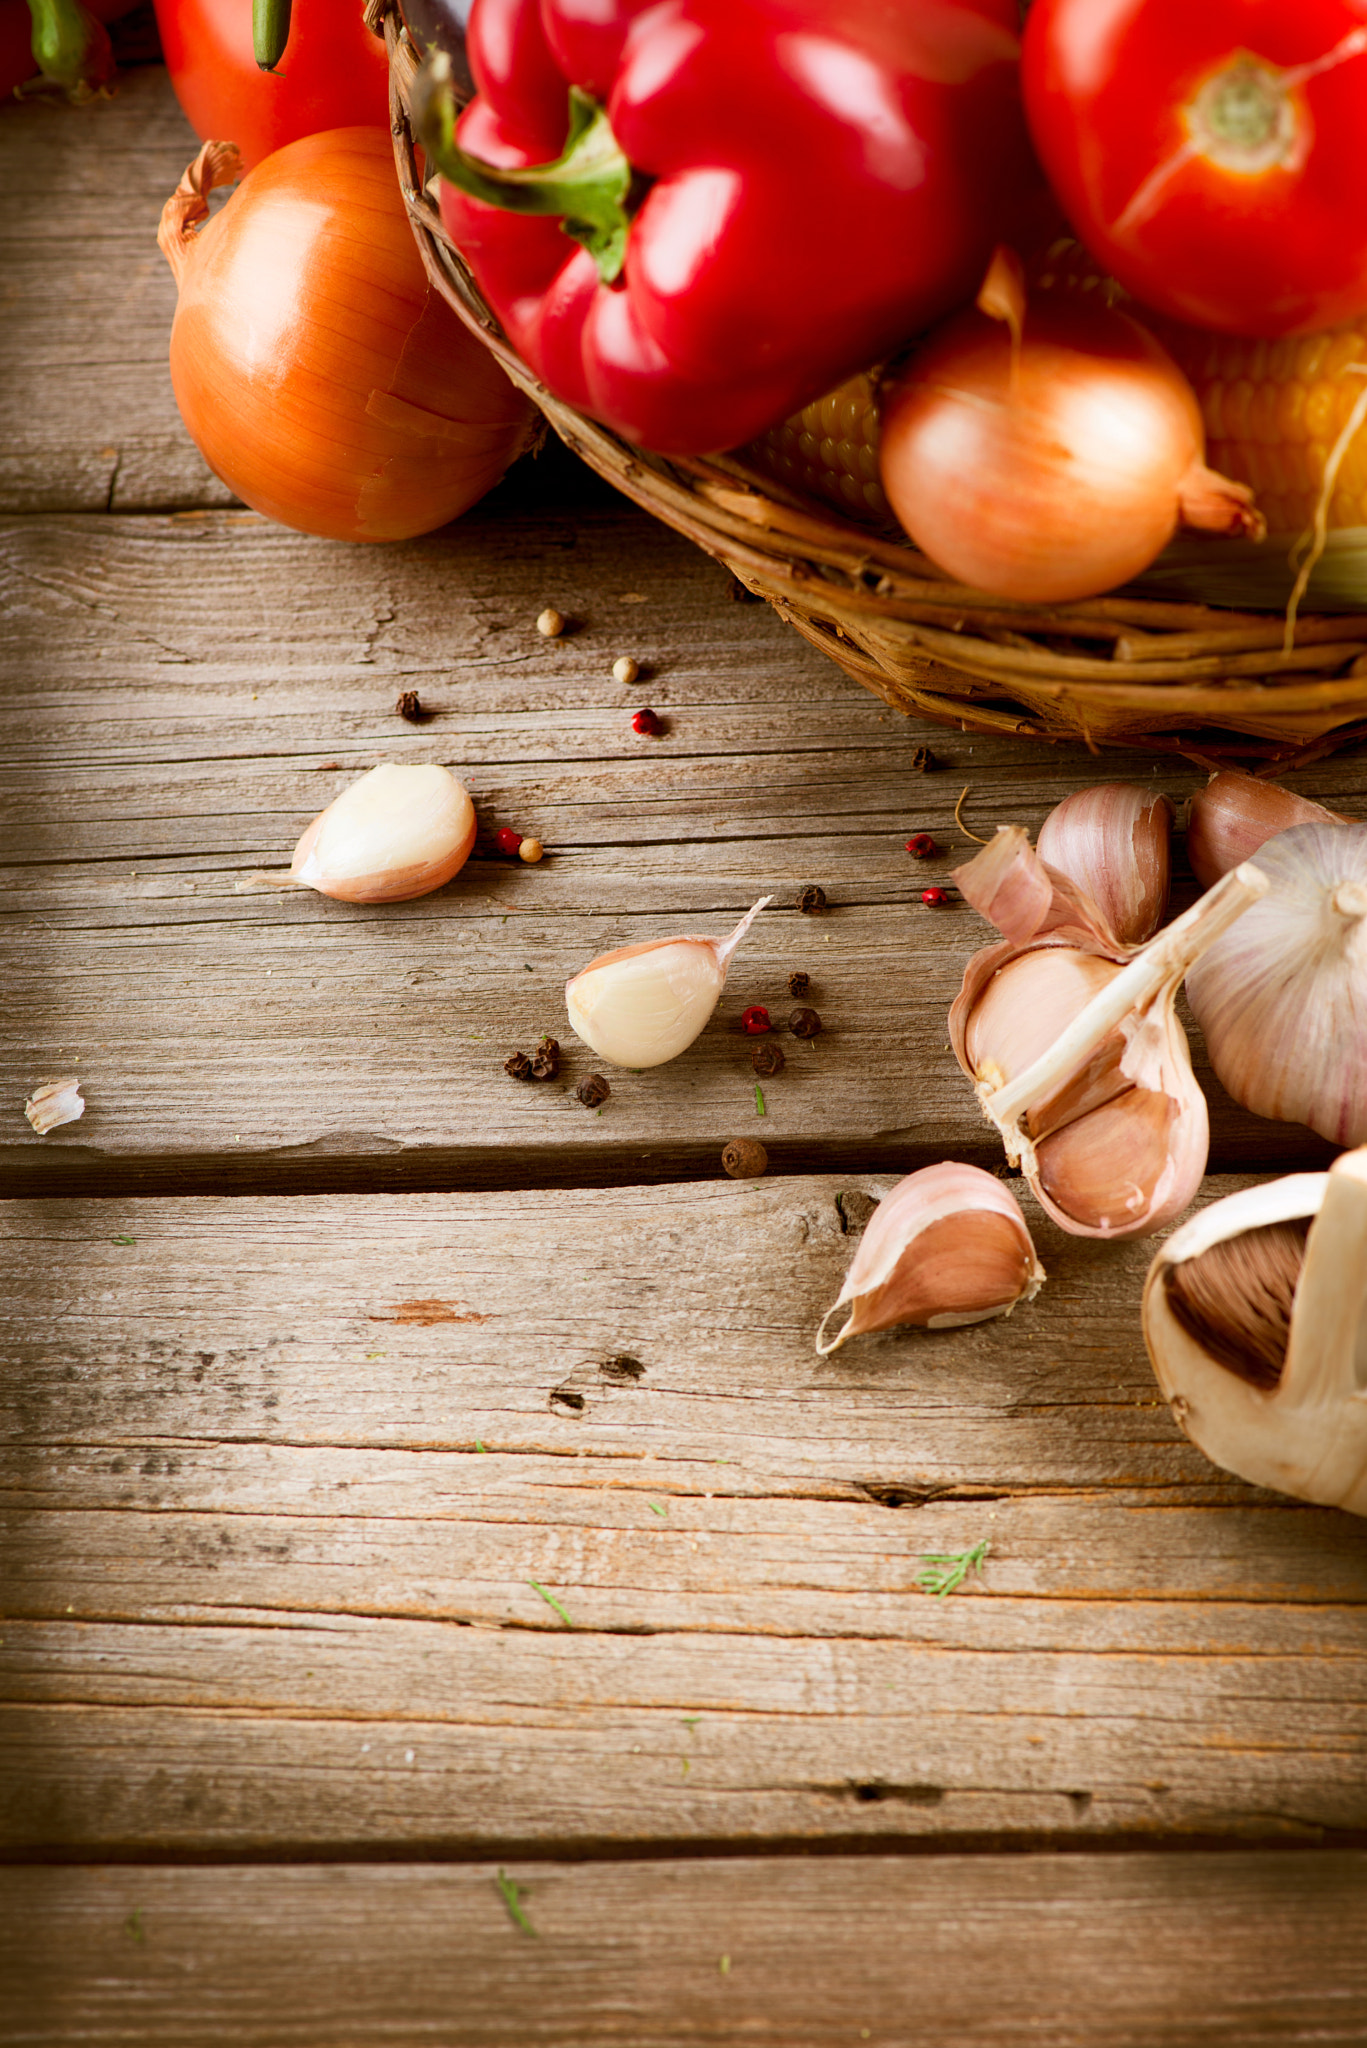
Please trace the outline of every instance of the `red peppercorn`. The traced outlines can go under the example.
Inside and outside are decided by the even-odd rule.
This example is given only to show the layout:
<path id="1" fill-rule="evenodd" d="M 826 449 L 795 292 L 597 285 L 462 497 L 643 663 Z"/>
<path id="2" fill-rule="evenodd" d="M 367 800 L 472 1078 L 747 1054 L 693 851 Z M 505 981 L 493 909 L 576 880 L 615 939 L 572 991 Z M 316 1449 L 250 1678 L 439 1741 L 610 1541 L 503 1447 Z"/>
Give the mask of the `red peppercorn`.
<path id="1" fill-rule="evenodd" d="M 643 707 L 636 712 L 631 721 L 633 730 L 640 734 L 648 736 L 658 736 L 662 729 L 658 715 L 650 707 Z"/>
<path id="2" fill-rule="evenodd" d="M 939 852 L 938 842 L 927 832 L 918 832 L 907 840 L 905 850 L 917 859 L 929 858 Z"/>
<path id="3" fill-rule="evenodd" d="M 497 830 L 496 842 L 499 852 L 510 856 L 517 855 L 522 844 L 523 835 L 506 826 Z"/>
<path id="4" fill-rule="evenodd" d="M 741 1024 L 745 1032 L 752 1035 L 759 1035 L 770 1032 L 773 1027 L 768 1011 L 764 1006 L 751 1006 L 742 1013 Z"/>
<path id="5" fill-rule="evenodd" d="M 950 902 L 950 895 L 945 889 L 937 887 L 930 887 L 921 892 L 920 901 L 930 907 L 943 907 Z"/>

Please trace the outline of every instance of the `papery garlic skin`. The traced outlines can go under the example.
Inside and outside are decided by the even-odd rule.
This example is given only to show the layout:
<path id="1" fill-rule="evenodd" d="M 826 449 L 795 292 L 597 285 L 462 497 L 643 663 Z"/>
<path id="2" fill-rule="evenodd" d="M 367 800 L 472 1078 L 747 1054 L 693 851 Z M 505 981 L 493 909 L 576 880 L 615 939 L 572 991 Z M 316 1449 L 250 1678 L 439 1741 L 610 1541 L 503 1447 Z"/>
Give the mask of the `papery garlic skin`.
<path id="1" fill-rule="evenodd" d="M 24 1114 L 38 1136 L 45 1136 L 48 1132 L 83 1116 L 86 1105 L 81 1095 L 78 1077 L 71 1075 L 43 1084 L 25 1101 Z"/>
<path id="2" fill-rule="evenodd" d="M 836 1300 L 823 1318 L 815 1339 L 817 1352 L 826 1357 L 856 1335 L 905 1324 L 934 1329 L 963 1326 L 1009 1314 L 1019 1301 L 1032 1299 L 1045 1278 L 1019 1205 L 999 1180 L 972 1165 L 947 1162 L 911 1173 L 884 1197 L 871 1217 Z M 829 1320 L 845 1303 L 852 1303 L 850 1315 L 830 1341 L 824 1335 Z"/>
<path id="3" fill-rule="evenodd" d="M 1180 1427 L 1215 1464 L 1255 1484 L 1367 1516 L 1367 1150 L 1341 1156 L 1327 1174 L 1299 1174 L 1225 1198 L 1189 1220 L 1164 1243 L 1151 1266 L 1143 1296 L 1143 1335 L 1156 1376 Z M 1184 1329 L 1167 1300 L 1166 1272 L 1221 1242 L 1270 1224 L 1314 1216 L 1294 1301 L 1286 1362 L 1275 1388 L 1258 1387 L 1216 1360 Z"/>
<path id="4" fill-rule="evenodd" d="M 367 904 L 409 900 L 442 887 L 464 864 L 475 844 L 477 818 L 467 791 L 451 772 L 440 765 L 382 763 L 351 785 L 305 829 L 294 851 L 289 874 L 293 883 L 340 900 Z"/>
<path id="5" fill-rule="evenodd" d="M 1272 783 L 1238 770 L 1219 770 L 1191 799 L 1186 830 L 1186 850 L 1191 869 L 1205 888 L 1245 860 L 1251 859 L 1268 840 L 1300 823 L 1349 823 L 1319 804 Z"/>
<path id="6" fill-rule="evenodd" d="M 693 936 L 644 942 L 602 954 L 566 984 L 566 1006 L 572 1030 L 600 1057 L 624 1069 L 643 1069 L 663 1064 L 681 1054 L 700 1034 L 720 1000 L 730 960 L 760 910 L 772 899 L 767 896 L 755 905 L 723 941 Z"/>
<path id="7" fill-rule="evenodd" d="M 1166 916 L 1170 880 L 1173 807 L 1167 796 L 1136 785 L 1109 782 L 1073 793 L 1050 812 L 1037 835 L 1036 850 L 1042 861 L 1087 889 L 1116 937 L 1125 945 L 1139 945 L 1151 937 Z"/>
<path id="8" fill-rule="evenodd" d="M 1341 1146 L 1367 1143 L 1367 828 L 1331 821 L 1296 826 L 1263 844 L 1252 865 L 1269 879 L 1269 892 L 1189 970 L 1185 981 L 1192 1011 L 1205 1036 L 1213 1070 L 1233 1099 L 1260 1116 L 1303 1124 Z"/>

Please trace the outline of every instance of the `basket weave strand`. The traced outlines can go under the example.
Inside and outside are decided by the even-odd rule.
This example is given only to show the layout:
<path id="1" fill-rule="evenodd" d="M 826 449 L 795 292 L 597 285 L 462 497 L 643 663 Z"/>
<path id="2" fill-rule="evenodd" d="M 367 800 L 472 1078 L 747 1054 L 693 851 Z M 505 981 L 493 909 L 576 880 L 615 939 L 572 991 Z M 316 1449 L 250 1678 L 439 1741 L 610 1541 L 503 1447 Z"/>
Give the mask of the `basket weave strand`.
<path id="1" fill-rule="evenodd" d="M 793 495 L 736 454 L 705 459 L 662 458 L 638 449 L 553 396 L 511 348 L 446 230 L 418 171 L 409 111 L 417 58 L 391 0 L 367 0 L 367 20 L 386 40 L 390 59 L 391 121 L 399 182 L 422 260 L 434 286 L 534 403 L 562 441 L 626 496 L 700 546 L 846 672 L 895 709 L 967 731 L 1190 754 L 1203 761 L 1262 759 L 1276 767 L 1308 761 L 1367 737 L 1367 615 L 1304 616 L 1288 655 L 1279 617 L 1120 594 L 1047 607 L 991 598 L 953 583 L 911 545 L 881 536 Z"/>

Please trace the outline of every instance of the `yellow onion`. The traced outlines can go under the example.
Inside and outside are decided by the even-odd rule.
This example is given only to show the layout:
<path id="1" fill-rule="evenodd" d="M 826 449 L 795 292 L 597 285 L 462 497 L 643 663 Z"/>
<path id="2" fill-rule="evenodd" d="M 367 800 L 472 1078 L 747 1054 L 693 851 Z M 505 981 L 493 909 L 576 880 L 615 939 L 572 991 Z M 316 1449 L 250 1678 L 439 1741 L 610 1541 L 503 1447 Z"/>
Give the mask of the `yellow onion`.
<path id="1" fill-rule="evenodd" d="M 999 596 L 1030 602 L 1059 602 L 1096 594 L 1136 576 L 1161 552 L 1180 524 L 1261 539 L 1266 531 L 1249 489 L 1206 468 L 1200 407 L 1179 368 L 1147 331 L 1125 313 L 1063 294 L 1025 302 L 1019 267 L 1000 251 L 977 305 L 937 328 L 884 390 L 880 466 L 882 488 L 904 529 L 929 558 L 961 582 Z"/>
<path id="2" fill-rule="evenodd" d="M 531 440 L 531 408 L 426 278 L 402 204 L 387 130 L 348 127 L 306 137 L 276 152 L 252 170 L 211 220 L 206 194 L 242 176 L 234 144 L 207 142 L 163 212 L 158 238 L 180 288 L 170 347 L 172 383 L 185 425 L 211 468 L 252 508 L 299 531 L 345 540 L 397 540 L 428 532 L 460 514 L 492 487 Z"/>

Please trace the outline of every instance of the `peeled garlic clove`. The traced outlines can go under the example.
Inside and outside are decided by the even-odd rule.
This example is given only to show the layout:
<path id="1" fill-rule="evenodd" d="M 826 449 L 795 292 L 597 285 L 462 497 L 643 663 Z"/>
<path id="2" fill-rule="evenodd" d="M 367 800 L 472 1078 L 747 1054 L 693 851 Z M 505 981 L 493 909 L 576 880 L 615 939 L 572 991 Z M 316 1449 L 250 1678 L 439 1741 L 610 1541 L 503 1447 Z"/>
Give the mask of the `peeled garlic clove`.
<path id="1" fill-rule="evenodd" d="M 1173 806 L 1165 795 L 1135 785 L 1108 783 L 1070 794 L 1048 815 L 1037 836 L 1036 851 L 1042 861 L 1087 890 L 1115 937 L 1127 946 L 1143 943 L 1157 930 L 1167 912 Z"/>
<path id="2" fill-rule="evenodd" d="M 341 900 L 368 903 L 408 900 L 439 888 L 462 867 L 475 843 L 475 811 L 466 790 L 444 766 L 382 763 L 351 785 L 305 829 L 294 851 L 290 871 L 291 882 Z"/>
<path id="3" fill-rule="evenodd" d="M 641 1069 L 665 1063 L 682 1053 L 700 1034 L 721 997 L 729 962 L 760 910 L 772 899 L 766 896 L 754 905 L 725 939 L 686 937 L 651 941 L 611 951 L 595 959 L 566 984 L 566 1005 L 572 1029 L 599 1056 L 623 1068 Z"/>
<path id="4" fill-rule="evenodd" d="M 1179 1425 L 1213 1462 L 1253 1483 L 1367 1516 L 1367 1151 L 1366 1147 L 1340 1156 L 1328 1173 L 1296 1175 L 1230 1196 L 1190 1219 L 1161 1246 L 1148 1274 L 1143 1301 L 1143 1333 L 1156 1376 Z M 1205 1264 L 1213 1250 L 1245 1244 L 1258 1262 L 1257 1240 L 1272 1229 L 1312 1217 L 1294 1290 L 1285 1357 L 1278 1370 L 1268 1371 L 1266 1355 L 1230 1365 L 1221 1354 L 1226 1342 L 1238 1342 L 1239 1302 L 1214 1267 L 1203 1274 L 1207 1311 L 1214 1276 L 1220 1321 L 1234 1330 L 1213 1344 L 1173 1285 L 1187 1265 Z M 1247 1304 L 1248 1352 L 1266 1351 L 1269 1304 L 1258 1298 Z M 1272 1295 L 1285 1286 L 1285 1275 L 1261 1261 L 1256 1267 Z M 1294 1264 L 1294 1246 L 1274 1253 L 1284 1269 Z"/>
<path id="5" fill-rule="evenodd" d="M 1301 823 L 1347 822 L 1321 805 L 1277 785 L 1237 770 L 1220 770 L 1191 799 L 1186 834 L 1187 856 L 1197 878 L 1205 888 L 1242 862 L 1251 858 L 1269 839 Z"/>
<path id="6" fill-rule="evenodd" d="M 1233 1099 L 1261 1116 L 1305 1124 L 1337 1144 L 1367 1143 L 1367 827 L 1331 822 L 1299 825 L 1266 842 L 1251 865 L 1269 881 L 1268 893 L 1238 926 L 1220 938 L 1187 974 L 1187 993 L 1217 1076 Z"/>
<path id="7" fill-rule="evenodd" d="M 880 1202 L 866 1229 L 837 1298 L 817 1329 L 816 1350 L 825 1357 L 856 1335 L 904 1324 L 936 1329 L 970 1324 L 1010 1313 L 1019 1300 L 1032 1298 L 1045 1278 L 1018 1203 L 1002 1183 L 975 1166 L 948 1162 L 911 1173 Z M 823 1340 L 828 1320 L 846 1303 L 852 1303 L 850 1314 L 834 1338 Z"/>

